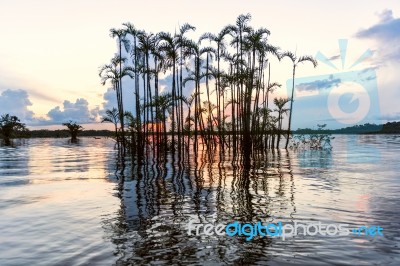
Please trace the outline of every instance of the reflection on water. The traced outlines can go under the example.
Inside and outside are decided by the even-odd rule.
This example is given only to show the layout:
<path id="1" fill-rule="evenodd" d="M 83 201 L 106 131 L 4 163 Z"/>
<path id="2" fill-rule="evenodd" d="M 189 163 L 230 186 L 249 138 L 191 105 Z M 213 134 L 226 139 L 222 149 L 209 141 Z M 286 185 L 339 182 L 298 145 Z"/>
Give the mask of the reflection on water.
<path id="1" fill-rule="evenodd" d="M 129 264 L 266 264 L 270 265 L 291 264 L 319 265 L 328 264 L 368 265 L 373 264 L 400 264 L 399 243 L 400 237 L 398 215 L 400 208 L 399 192 L 400 186 L 398 160 L 396 156 L 400 150 L 400 136 L 367 136 L 337 136 L 333 143 L 333 151 L 271 151 L 267 154 L 256 155 L 247 165 L 245 158 L 234 158 L 227 152 L 198 150 L 197 154 L 187 153 L 181 158 L 167 154 L 161 158 L 152 156 L 151 150 L 141 165 L 133 158 L 118 159 L 111 141 L 84 138 L 77 144 L 71 144 L 65 139 L 29 140 L 26 144 L 12 148 L 0 147 L 0 265 L 18 265 L 34 262 L 38 264 L 85 264 L 96 263 L 124 265 Z M 284 240 L 279 238 L 257 237 L 248 242 L 242 237 L 187 235 L 187 225 L 189 220 L 205 223 L 255 222 L 260 221 L 267 222 L 320 221 L 324 223 L 346 223 L 353 227 L 364 225 L 379 225 L 384 228 L 384 237 L 346 236 L 298 236 Z M 351 161 L 353 155 L 362 156 L 364 150 L 369 160 Z"/>
<path id="2" fill-rule="evenodd" d="M 79 145 L 69 143 L 67 139 L 31 139 L 14 147 L 0 147 L 0 265 L 79 265 L 100 262 L 111 265 L 115 260 L 112 255 L 113 249 L 112 244 L 104 238 L 102 226 L 103 217 L 110 217 L 119 206 L 118 199 L 113 196 L 115 184 L 107 178 L 112 175 L 113 161 L 109 160 L 114 157 L 113 142 L 97 142 L 90 139 L 83 139 Z"/>

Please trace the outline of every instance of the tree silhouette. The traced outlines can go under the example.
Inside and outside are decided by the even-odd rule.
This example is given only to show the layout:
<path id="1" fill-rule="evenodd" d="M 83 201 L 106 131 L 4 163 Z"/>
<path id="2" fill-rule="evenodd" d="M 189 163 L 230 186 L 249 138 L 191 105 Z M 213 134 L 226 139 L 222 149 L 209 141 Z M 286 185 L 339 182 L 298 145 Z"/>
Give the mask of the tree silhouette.
<path id="1" fill-rule="evenodd" d="M 63 123 L 62 125 L 67 127 L 70 135 L 71 135 L 71 141 L 73 142 L 77 141 L 77 136 L 79 132 L 83 131 L 83 127 L 75 122 L 74 122 L 71 121 L 67 123 Z"/>
<path id="2" fill-rule="evenodd" d="M 288 109 L 283 107 L 287 104 L 286 103 L 290 101 L 290 99 L 284 98 L 274 98 L 274 104 L 275 104 L 277 108 L 274 111 L 278 112 L 278 121 L 277 119 L 278 124 L 277 143 L 277 150 L 279 147 L 280 139 L 282 128 L 282 123 L 283 115 L 287 113 L 288 111 Z"/>
<path id="3" fill-rule="evenodd" d="M 296 57 L 294 53 L 288 52 L 286 52 L 281 55 L 281 58 L 288 57 L 290 58 L 293 64 L 292 89 L 290 98 L 290 102 L 289 117 L 288 126 L 287 137 L 285 147 L 287 150 L 288 145 L 291 128 L 292 116 L 293 107 L 294 93 L 295 76 L 296 68 L 298 65 L 300 63 L 308 61 L 312 63 L 315 69 L 316 66 L 317 68 L 317 62 L 313 57 L 309 56 L 303 56 L 299 58 Z"/>
<path id="4" fill-rule="evenodd" d="M 119 148 L 120 141 L 118 133 L 118 123 L 120 123 L 118 110 L 115 107 L 110 110 L 111 109 L 107 109 L 105 113 L 105 116 L 102 117 L 101 122 L 102 123 L 107 122 L 115 124 L 114 125 L 115 135 Z"/>
<path id="5" fill-rule="evenodd" d="M 0 116 L 0 135 L 3 137 L 4 143 L 7 146 L 11 145 L 11 139 L 15 133 L 27 130 L 25 126 L 25 124 L 21 123 L 18 117 L 16 116 L 12 116 L 8 114 L 7 114 Z"/>
<path id="6" fill-rule="evenodd" d="M 103 66 L 100 71 L 102 82 L 111 81 L 117 95 L 120 130 L 124 130 L 122 96 L 122 77 L 128 76 L 135 80 L 132 90 L 134 97 L 134 111 L 129 128 L 132 134 L 127 139 L 140 157 L 148 152 L 150 146 L 154 152 L 165 147 L 176 148 L 179 156 L 185 153 L 185 149 L 193 139 L 193 150 L 197 150 L 199 145 L 212 149 L 219 147 L 222 153 L 226 146 L 236 156 L 238 149 L 249 155 L 253 150 L 264 151 L 264 147 L 276 148 L 275 139 L 279 142 L 284 131 L 282 123 L 284 117 L 289 114 L 288 135 L 291 127 L 295 70 L 299 63 L 310 61 L 316 66 L 315 60 L 307 55 L 299 58 L 287 51 L 280 56 L 279 48 L 269 43 L 270 30 L 263 28 L 254 28 L 250 26 L 251 14 L 239 15 L 235 24 L 226 26 L 216 33 L 207 32 L 195 41 L 189 38 L 189 33 L 195 30 L 195 26 L 185 23 L 173 34 L 167 32 L 151 33 L 137 29 L 130 23 L 123 23 L 124 30 L 111 30 L 112 36 L 118 38 L 119 56 L 113 58 L 110 64 Z M 282 57 L 289 57 L 293 63 L 293 84 L 290 110 L 286 108 L 279 98 L 271 108 L 269 102 L 273 91 L 282 85 L 271 80 L 271 65 L 280 61 Z M 127 58 L 121 58 L 123 46 L 127 52 Z M 159 75 L 165 79 L 159 85 Z"/>

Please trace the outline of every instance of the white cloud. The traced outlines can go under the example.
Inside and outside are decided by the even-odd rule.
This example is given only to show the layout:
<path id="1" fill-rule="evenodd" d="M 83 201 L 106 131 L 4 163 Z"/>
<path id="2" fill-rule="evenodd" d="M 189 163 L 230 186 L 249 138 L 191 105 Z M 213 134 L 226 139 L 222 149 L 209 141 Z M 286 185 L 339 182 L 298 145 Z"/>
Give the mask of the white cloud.
<path id="1" fill-rule="evenodd" d="M 380 21 L 377 24 L 373 25 L 366 29 L 361 30 L 357 32 L 356 37 L 362 39 L 370 39 L 375 41 L 378 45 L 378 50 L 381 61 L 380 63 L 383 64 L 387 61 L 396 61 L 400 60 L 400 46 L 399 42 L 400 36 L 399 34 L 400 30 L 400 18 L 394 18 L 392 10 L 384 10 L 379 16 Z"/>
<path id="2" fill-rule="evenodd" d="M 99 106 L 90 110 L 88 101 L 84 98 L 80 98 L 73 102 L 65 100 L 62 107 L 56 106 L 47 113 L 48 119 L 35 117 L 35 113 L 27 108 L 33 105 L 30 100 L 28 92 L 26 90 L 18 89 L 16 90 L 8 89 L 0 93 L 0 115 L 5 114 L 15 115 L 24 123 L 30 126 L 53 125 L 60 125 L 60 124 L 71 120 L 80 123 L 93 123 L 98 121 L 100 111 Z"/>
<path id="3" fill-rule="evenodd" d="M 63 108 L 57 106 L 49 111 L 47 115 L 51 119 L 45 122 L 55 124 L 71 121 L 81 123 L 90 123 L 96 121 L 97 115 L 96 109 L 89 110 L 89 105 L 87 100 L 82 98 L 78 98 L 75 103 L 65 100 L 63 104 Z"/>
<path id="4" fill-rule="evenodd" d="M 25 90 L 20 89 L 16 90 L 11 90 L 9 89 L 4 91 L 0 95 L 0 114 L 8 114 L 17 116 L 21 121 L 27 122 L 31 122 L 35 119 L 33 118 L 34 114 L 28 107 L 33 105 L 29 99 L 28 94 Z"/>

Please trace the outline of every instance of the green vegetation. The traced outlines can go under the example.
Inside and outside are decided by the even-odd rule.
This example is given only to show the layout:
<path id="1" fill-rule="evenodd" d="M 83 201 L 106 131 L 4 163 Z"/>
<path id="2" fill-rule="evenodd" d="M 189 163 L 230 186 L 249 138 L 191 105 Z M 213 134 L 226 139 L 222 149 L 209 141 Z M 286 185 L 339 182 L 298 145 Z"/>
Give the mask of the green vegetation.
<path id="1" fill-rule="evenodd" d="M 382 128 L 379 132 L 379 133 L 384 134 L 400 134 L 400 122 L 389 122 L 383 125 L 382 124 Z"/>
<path id="2" fill-rule="evenodd" d="M 28 135 L 29 135 L 29 133 L 25 126 L 25 124 L 21 123 L 18 117 L 16 116 L 12 116 L 8 114 L 7 114 L 0 116 L 0 135 L 3 139 L 4 140 L 4 144 L 7 146 L 11 145 L 11 138 L 16 137 L 24 137 Z"/>
<path id="3" fill-rule="evenodd" d="M 295 149 L 302 149 L 321 150 L 330 149 L 332 148 L 331 144 L 331 140 L 335 138 L 330 136 L 332 135 L 331 134 L 326 132 L 328 131 L 324 129 L 326 127 L 326 123 L 322 125 L 317 125 L 318 129 L 312 132 L 310 132 L 302 134 L 298 134 L 294 135 L 291 143 L 290 148 Z"/>
<path id="4" fill-rule="evenodd" d="M 400 122 L 386 122 L 388 123 L 378 125 L 374 124 L 367 123 L 362 125 L 357 125 L 349 127 L 338 129 L 326 129 L 322 128 L 312 129 L 308 128 L 302 129 L 298 129 L 292 133 L 299 134 L 321 133 L 338 134 L 400 134 Z"/>
<path id="5" fill-rule="evenodd" d="M 42 129 L 38 130 L 30 130 L 28 135 L 32 138 L 65 138 L 70 137 L 70 133 L 67 129 L 57 130 L 53 130 Z M 111 137 L 114 135 L 112 131 L 108 130 L 84 130 L 79 133 L 80 138 L 81 137 Z"/>

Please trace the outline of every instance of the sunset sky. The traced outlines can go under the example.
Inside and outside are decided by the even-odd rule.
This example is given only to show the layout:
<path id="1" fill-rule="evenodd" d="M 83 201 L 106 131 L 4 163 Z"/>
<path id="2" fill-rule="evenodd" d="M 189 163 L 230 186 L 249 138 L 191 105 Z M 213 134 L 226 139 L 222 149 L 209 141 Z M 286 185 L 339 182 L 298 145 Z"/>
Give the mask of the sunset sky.
<path id="1" fill-rule="evenodd" d="M 368 85 L 367 92 L 378 90 L 370 94 L 371 106 L 378 107 L 368 119 L 361 122 L 400 120 L 400 78 L 398 71 L 400 64 L 400 4 L 399 0 L 387 1 L 340 1 L 330 2 L 317 0 L 295 1 L 284 0 L 276 1 L 255 0 L 251 1 L 165 1 L 45 0 L 15 0 L 0 2 L 0 114 L 8 113 L 18 115 L 24 123 L 37 128 L 60 124 L 70 119 L 86 124 L 85 128 L 99 128 L 98 119 L 104 109 L 115 105 L 114 94 L 106 89 L 111 86 L 101 86 L 98 74 L 99 67 L 108 62 L 117 50 L 116 41 L 109 37 L 109 28 L 121 27 L 124 22 L 131 22 L 138 28 L 151 32 L 168 31 L 172 33 L 186 22 L 196 26 L 196 32 L 189 36 L 196 39 L 204 32 L 219 32 L 223 26 L 234 23 L 237 15 L 250 13 L 252 17 L 250 25 L 254 27 L 265 27 L 271 31 L 270 43 L 300 55 L 308 54 L 314 56 L 320 51 L 337 69 L 320 62 L 315 70 L 310 63 L 299 66 L 296 75 L 305 94 L 296 99 L 298 116 L 313 117 L 308 121 L 297 119 L 294 128 L 309 126 L 318 121 L 319 115 L 313 116 L 307 112 L 322 113 L 332 112 L 326 105 L 326 97 L 312 97 L 313 85 L 317 90 L 334 88 L 338 76 L 343 83 L 351 66 L 369 49 L 374 53 L 350 70 L 358 73 L 367 70 L 376 76 L 376 80 Z M 272 79 L 284 85 L 275 96 L 285 96 L 287 91 L 286 85 L 292 74 L 290 59 L 272 65 Z M 338 39 L 348 40 L 343 68 Z M 127 106 L 134 100 L 127 85 L 124 92 Z M 315 111 L 300 106 L 315 106 Z M 364 95 L 360 92 L 359 99 L 362 103 Z M 329 125 L 329 119 L 319 117 Z M 337 123 L 332 123 L 331 127 L 339 127 Z"/>

